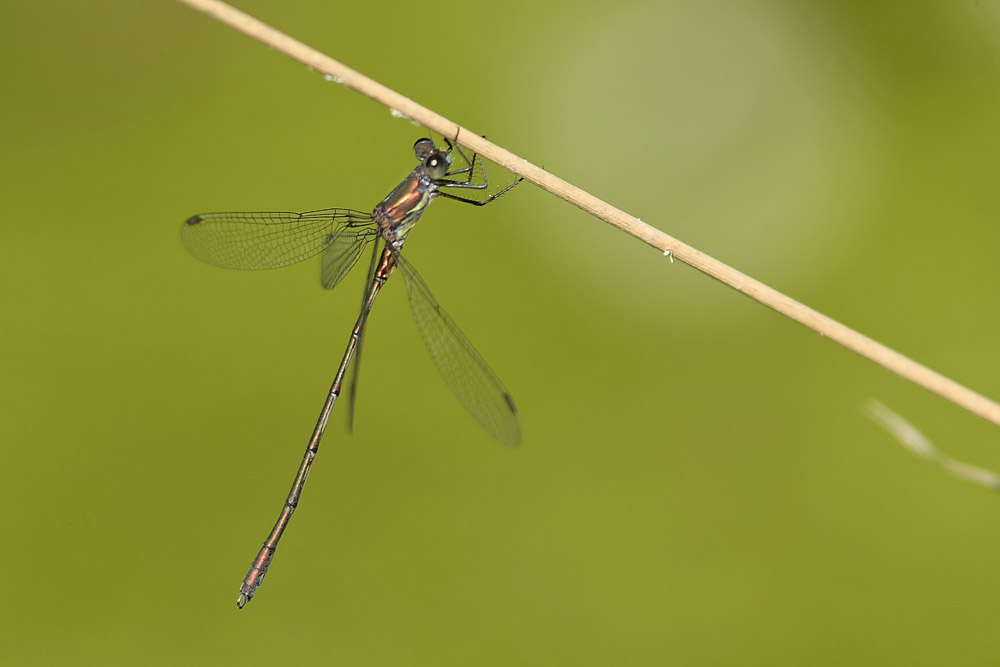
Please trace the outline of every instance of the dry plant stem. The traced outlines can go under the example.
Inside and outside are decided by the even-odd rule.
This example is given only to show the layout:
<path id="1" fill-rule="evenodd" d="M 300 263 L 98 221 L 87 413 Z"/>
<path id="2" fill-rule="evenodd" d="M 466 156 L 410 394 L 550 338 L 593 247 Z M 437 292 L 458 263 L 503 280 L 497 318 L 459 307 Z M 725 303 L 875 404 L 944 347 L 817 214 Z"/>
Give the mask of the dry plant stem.
<path id="1" fill-rule="evenodd" d="M 738 291 L 884 367 L 995 424 L 1000 425 L 1000 404 L 981 395 L 749 277 L 555 176 L 415 102 L 347 67 L 335 60 L 218 0 L 179 0 L 184 3 L 287 55 L 311 68 L 384 105 L 419 124 L 453 140 L 555 195 L 660 250 L 722 282 Z"/>

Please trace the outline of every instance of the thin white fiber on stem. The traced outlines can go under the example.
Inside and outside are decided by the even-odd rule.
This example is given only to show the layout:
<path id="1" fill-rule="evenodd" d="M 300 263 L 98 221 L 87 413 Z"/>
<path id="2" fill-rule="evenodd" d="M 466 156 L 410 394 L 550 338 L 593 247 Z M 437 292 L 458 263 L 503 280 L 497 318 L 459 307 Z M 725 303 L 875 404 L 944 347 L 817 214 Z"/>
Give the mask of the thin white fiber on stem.
<path id="1" fill-rule="evenodd" d="M 869 416 L 881 425 L 905 447 L 915 454 L 934 463 L 956 478 L 993 490 L 1000 490 L 1000 476 L 989 470 L 959 461 L 949 457 L 940 452 L 923 433 L 905 419 L 878 401 L 872 399 L 868 405 Z"/>

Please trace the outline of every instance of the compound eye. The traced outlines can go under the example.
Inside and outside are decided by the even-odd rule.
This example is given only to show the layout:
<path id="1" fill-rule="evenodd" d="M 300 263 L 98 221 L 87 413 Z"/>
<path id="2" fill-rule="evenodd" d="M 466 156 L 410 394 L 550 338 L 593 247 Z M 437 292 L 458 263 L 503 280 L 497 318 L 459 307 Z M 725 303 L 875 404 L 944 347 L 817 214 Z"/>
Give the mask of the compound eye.
<path id="1" fill-rule="evenodd" d="M 437 151 L 437 147 L 431 139 L 427 138 L 420 138 L 414 145 L 414 152 L 418 160 L 422 162 L 426 162 L 427 158 Z"/>
<path id="2" fill-rule="evenodd" d="M 446 175 L 449 165 L 449 161 L 441 151 L 436 151 L 425 158 L 424 163 L 424 167 L 428 174 L 433 179 L 438 179 L 442 178 Z"/>

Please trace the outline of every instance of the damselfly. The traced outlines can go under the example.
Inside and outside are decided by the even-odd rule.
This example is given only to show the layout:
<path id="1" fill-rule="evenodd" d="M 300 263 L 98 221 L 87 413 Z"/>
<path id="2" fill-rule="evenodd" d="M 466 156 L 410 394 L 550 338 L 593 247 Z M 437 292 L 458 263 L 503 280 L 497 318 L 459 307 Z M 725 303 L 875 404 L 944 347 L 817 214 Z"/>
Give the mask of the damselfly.
<path id="1" fill-rule="evenodd" d="M 198 259 L 226 268 L 261 269 L 282 267 L 322 253 L 321 283 L 330 290 L 352 270 L 366 248 L 371 245 L 371 258 L 361 310 L 290 491 L 278 519 L 243 580 L 237 605 L 241 608 L 251 600 L 264 579 L 280 539 L 296 507 L 333 408 L 341 392 L 348 367 L 354 358 L 354 377 L 349 403 L 351 414 L 363 334 L 375 298 L 395 267 L 403 274 L 413 315 L 435 364 L 451 390 L 491 435 L 505 445 L 518 445 L 521 438 L 520 424 L 511 395 L 464 335 L 441 308 L 417 272 L 401 253 L 406 237 L 434 197 L 440 196 L 481 207 L 507 192 L 523 179 L 518 179 L 499 192 L 479 201 L 447 192 L 443 188 L 483 190 L 489 186 L 484 166 L 474 153 L 471 160 L 446 138 L 447 149 L 438 148 L 432 140 L 424 137 L 414 144 L 414 153 L 420 164 L 369 213 L 350 209 L 330 208 L 301 213 L 281 212 L 231 212 L 196 215 L 187 220 L 182 229 L 183 243 Z M 466 166 L 452 171 L 452 149 L 459 153 Z M 483 180 L 474 180 L 478 165 Z"/>

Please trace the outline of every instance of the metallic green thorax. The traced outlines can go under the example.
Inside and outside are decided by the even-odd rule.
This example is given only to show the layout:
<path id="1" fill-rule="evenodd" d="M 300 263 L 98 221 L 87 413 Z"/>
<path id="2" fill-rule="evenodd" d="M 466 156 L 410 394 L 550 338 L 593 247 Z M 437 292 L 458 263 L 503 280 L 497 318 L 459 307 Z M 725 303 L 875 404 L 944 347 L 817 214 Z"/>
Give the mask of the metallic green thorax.
<path id="1" fill-rule="evenodd" d="M 451 164 L 451 157 L 445 152 L 441 151 L 428 139 L 422 139 L 414 145 L 415 154 L 422 162 L 412 173 L 391 191 L 373 210 L 372 217 L 378 224 L 382 236 L 394 250 L 400 250 L 408 233 L 420 218 L 429 203 L 437 196 L 439 186 L 437 180 L 445 175 Z"/>

